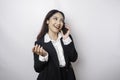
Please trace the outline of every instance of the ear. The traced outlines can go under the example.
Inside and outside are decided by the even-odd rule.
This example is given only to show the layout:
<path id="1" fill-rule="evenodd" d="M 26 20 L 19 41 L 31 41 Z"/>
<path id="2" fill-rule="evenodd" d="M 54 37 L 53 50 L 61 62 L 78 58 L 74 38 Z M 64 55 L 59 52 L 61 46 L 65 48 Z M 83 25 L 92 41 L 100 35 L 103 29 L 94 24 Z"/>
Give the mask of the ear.
<path id="1" fill-rule="evenodd" d="M 49 24 L 49 20 L 48 19 L 46 23 Z"/>

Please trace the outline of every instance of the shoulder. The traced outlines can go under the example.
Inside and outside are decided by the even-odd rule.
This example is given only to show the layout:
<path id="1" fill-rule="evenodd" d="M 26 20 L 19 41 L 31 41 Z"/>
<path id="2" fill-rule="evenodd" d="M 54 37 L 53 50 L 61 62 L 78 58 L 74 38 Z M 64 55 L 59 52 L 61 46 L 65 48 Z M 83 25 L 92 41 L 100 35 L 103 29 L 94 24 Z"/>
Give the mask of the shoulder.
<path id="1" fill-rule="evenodd" d="M 71 33 L 69 36 L 72 41 L 73 39 Z"/>
<path id="2" fill-rule="evenodd" d="M 39 38 L 41 39 L 35 41 L 35 45 L 38 44 L 38 45 L 42 45 L 44 42 L 44 37 Z"/>

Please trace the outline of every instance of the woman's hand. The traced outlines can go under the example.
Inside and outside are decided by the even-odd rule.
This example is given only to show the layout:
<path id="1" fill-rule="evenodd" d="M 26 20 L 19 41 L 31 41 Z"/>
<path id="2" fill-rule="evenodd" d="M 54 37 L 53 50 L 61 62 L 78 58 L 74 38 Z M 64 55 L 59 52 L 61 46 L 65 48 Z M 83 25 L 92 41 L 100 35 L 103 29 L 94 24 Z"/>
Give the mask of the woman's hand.
<path id="1" fill-rule="evenodd" d="M 68 29 L 66 33 L 64 35 L 62 30 L 61 29 L 62 36 L 64 40 L 69 37 L 70 31 L 70 27 L 68 25 L 64 25 L 66 26 L 64 27 Z"/>
<path id="2" fill-rule="evenodd" d="M 36 55 L 46 56 L 47 55 L 47 51 L 44 50 L 42 46 L 36 44 L 33 48 L 32 51 L 32 52 L 38 54 Z"/>

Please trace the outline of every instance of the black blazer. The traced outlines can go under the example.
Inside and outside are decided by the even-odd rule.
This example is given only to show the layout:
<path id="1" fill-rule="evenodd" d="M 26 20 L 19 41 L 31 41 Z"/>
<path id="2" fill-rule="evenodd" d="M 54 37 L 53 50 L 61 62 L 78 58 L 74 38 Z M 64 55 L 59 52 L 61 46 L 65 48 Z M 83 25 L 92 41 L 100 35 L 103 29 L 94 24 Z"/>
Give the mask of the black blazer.
<path id="1" fill-rule="evenodd" d="M 47 51 L 49 55 L 48 60 L 47 62 L 41 62 L 39 59 L 39 55 L 38 55 L 34 53 L 34 67 L 35 71 L 39 73 L 37 80 L 61 80 L 60 74 L 60 70 L 59 63 L 56 51 L 51 41 L 47 43 L 44 43 L 44 37 L 41 38 L 41 39 L 35 42 L 35 44 L 37 44 L 43 46 L 43 48 Z M 63 46 L 64 55 L 66 63 L 66 67 L 65 71 L 67 75 L 66 78 L 67 76 L 67 80 L 76 80 L 73 69 L 71 63 L 72 62 L 76 61 L 76 60 L 78 56 L 74 45 L 72 37 L 70 35 L 70 37 L 72 40 L 72 42 L 70 44 L 66 45 L 63 44 L 62 38 L 59 40 L 61 40 L 62 48 Z"/>

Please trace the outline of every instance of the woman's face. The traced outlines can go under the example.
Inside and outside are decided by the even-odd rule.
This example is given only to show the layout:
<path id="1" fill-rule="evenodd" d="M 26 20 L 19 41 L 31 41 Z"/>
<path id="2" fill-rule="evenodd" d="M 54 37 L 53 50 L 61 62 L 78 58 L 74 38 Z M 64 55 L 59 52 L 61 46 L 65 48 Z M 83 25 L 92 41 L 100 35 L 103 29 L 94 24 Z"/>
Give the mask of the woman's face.
<path id="1" fill-rule="evenodd" d="M 56 13 L 51 17 L 49 18 L 51 19 L 47 20 L 48 28 L 49 33 L 50 32 L 57 33 L 62 29 L 63 25 L 64 19 L 61 13 L 58 12 Z"/>

